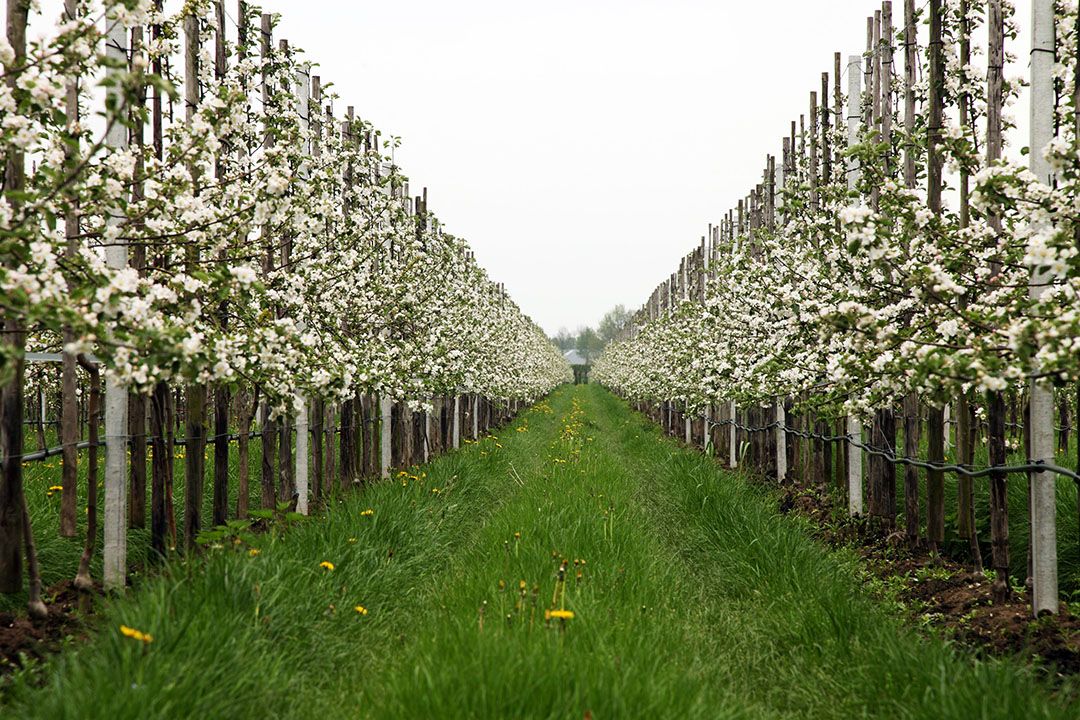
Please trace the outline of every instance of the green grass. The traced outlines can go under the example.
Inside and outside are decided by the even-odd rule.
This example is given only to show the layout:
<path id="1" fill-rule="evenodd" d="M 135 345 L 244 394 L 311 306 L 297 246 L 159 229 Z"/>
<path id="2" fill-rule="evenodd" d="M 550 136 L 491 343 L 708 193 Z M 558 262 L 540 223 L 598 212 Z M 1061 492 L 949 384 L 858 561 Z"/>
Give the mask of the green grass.
<path id="1" fill-rule="evenodd" d="M 1078 709 L 1052 697 L 1030 670 L 1010 661 L 978 661 L 933 638 L 919 637 L 864 594 L 854 562 L 813 542 L 801 522 L 776 515 L 773 499 L 700 455 L 680 449 L 617 399 L 596 386 L 565 387 L 492 438 L 442 458 L 402 480 L 383 483 L 341 500 L 325 516 L 259 539 L 261 554 L 225 548 L 189 564 L 176 563 L 129 595 L 107 603 L 96 636 L 15 681 L 5 694 L 13 717 L 46 718 L 491 717 L 581 718 L 872 717 L 909 718 L 1076 717 Z M 563 598 L 553 604 L 574 611 L 574 619 L 545 622 L 562 558 L 569 567 Z M 148 645 L 119 635 L 120 623 L 154 634 Z"/>
<path id="2" fill-rule="evenodd" d="M 74 578 L 84 546 L 86 529 L 87 477 L 88 454 L 85 449 L 79 451 L 78 461 L 77 536 L 71 539 L 59 536 L 61 493 L 48 490 L 61 482 L 61 458 L 57 455 L 44 460 L 24 463 L 24 485 L 44 587 L 48 588 L 60 580 Z M 128 529 L 128 560 L 134 568 L 145 568 L 150 550 L 150 460 L 153 451 L 148 448 L 146 510 L 146 527 Z M 174 490 L 174 512 L 177 530 L 177 545 L 183 546 L 185 469 L 184 460 L 185 447 L 177 446 L 174 450 L 173 474 Z M 252 510 L 261 506 L 261 439 L 253 438 L 249 447 L 249 504 Z M 91 573 L 97 579 L 101 578 L 103 540 L 104 482 L 104 447 L 98 451 L 98 505 L 99 529 Z M 212 516 L 214 447 L 208 444 L 205 454 L 205 473 L 202 518 L 204 528 L 209 526 Z M 229 487 L 230 518 L 235 514 L 238 493 L 239 459 L 237 444 L 230 443 Z M 0 611 L 19 612 L 25 609 L 27 596 L 25 591 L 15 594 L 0 594 Z M 135 583 L 140 580 L 137 572 L 132 576 Z"/>

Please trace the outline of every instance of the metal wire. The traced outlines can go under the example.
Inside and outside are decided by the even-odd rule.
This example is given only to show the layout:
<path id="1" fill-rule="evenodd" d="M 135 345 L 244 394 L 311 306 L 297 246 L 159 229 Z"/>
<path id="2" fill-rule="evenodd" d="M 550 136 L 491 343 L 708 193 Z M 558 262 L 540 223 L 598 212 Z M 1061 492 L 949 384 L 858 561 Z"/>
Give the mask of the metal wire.
<path id="1" fill-rule="evenodd" d="M 895 465 L 906 465 L 922 469 L 946 472 L 973 478 L 993 475 L 1038 472 L 1052 472 L 1071 479 L 1080 486 L 1080 473 L 1042 460 L 1029 460 L 1025 463 L 1012 465 L 997 465 L 978 468 L 948 463 L 938 463 L 906 456 L 898 456 L 893 452 L 876 448 L 854 439 L 847 435 L 829 435 L 801 430 L 776 421 L 766 425 L 754 427 L 745 425 L 733 420 L 710 420 L 699 414 L 692 419 L 700 419 L 713 426 L 732 426 L 749 433 L 763 432 L 774 429 L 782 428 L 786 433 L 807 439 L 814 439 L 827 442 L 842 441 L 871 455 L 883 458 Z"/>

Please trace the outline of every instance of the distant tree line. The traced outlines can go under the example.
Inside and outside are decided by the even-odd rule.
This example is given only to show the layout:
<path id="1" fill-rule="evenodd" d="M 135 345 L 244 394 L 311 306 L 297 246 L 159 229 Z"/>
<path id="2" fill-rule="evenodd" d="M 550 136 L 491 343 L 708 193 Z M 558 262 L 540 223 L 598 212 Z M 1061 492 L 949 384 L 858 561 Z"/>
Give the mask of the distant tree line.
<path id="1" fill-rule="evenodd" d="M 572 334 L 567 328 L 561 327 L 551 340 L 564 352 L 575 348 L 590 365 L 593 360 L 619 332 L 630 318 L 631 314 L 623 305 L 619 304 L 605 314 L 595 329 L 590 326 L 579 327 L 576 333 Z"/>

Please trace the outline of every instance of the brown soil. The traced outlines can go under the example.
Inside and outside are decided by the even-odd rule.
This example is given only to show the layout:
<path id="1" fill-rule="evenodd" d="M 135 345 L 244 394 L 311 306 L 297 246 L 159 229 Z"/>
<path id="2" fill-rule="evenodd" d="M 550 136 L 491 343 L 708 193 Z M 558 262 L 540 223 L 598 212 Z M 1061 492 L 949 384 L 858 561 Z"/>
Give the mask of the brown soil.
<path id="1" fill-rule="evenodd" d="M 830 546 L 852 548 L 862 559 L 865 567 L 872 577 L 885 581 L 888 595 L 910 609 L 911 621 L 943 634 L 979 651 L 998 656 L 1017 656 L 1042 665 L 1049 671 L 1061 675 L 1080 674 L 1080 617 L 1072 614 L 1063 602 L 1059 615 L 1033 619 L 1027 593 L 1014 594 L 1006 603 L 993 605 L 990 580 L 952 559 L 929 553 L 924 546 L 911 547 L 902 534 L 874 524 L 866 519 L 850 519 L 828 494 L 819 489 L 787 486 L 780 500 L 780 512 L 800 514 L 814 521 L 815 534 Z"/>
<path id="2" fill-rule="evenodd" d="M 80 596 L 70 580 L 64 580 L 43 593 L 49 613 L 47 618 L 41 621 L 33 621 L 22 614 L 0 613 L 0 677 L 23 667 L 26 660 L 38 660 L 59 649 L 65 638 L 82 633 L 85 628 L 80 609 L 80 599 L 83 603 L 92 602 L 101 590 L 96 589 L 94 594 Z"/>

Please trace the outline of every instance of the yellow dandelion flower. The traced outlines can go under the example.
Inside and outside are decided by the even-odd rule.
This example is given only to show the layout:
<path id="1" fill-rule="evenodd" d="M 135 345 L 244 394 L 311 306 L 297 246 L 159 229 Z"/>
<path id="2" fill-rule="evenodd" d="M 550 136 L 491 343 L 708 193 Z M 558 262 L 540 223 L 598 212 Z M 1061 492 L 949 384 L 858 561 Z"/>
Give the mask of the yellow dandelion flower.
<path id="1" fill-rule="evenodd" d="M 521 535 L 521 533 L 519 532 L 515 532 L 514 534 L 514 538 L 516 539 L 520 539 Z"/>
<path id="2" fill-rule="evenodd" d="M 367 509 L 362 511 L 360 514 L 362 517 L 373 516 L 374 514 L 374 510 L 370 508 Z"/>
<path id="3" fill-rule="evenodd" d="M 257 548 L 251 548 L 248 553 L 250 557 L 254 557 L 258 556 L 261 552 L 261 550 Z"/>
<path id="4" fill-rule="evenodd" d="M 55 492 L 62 491 L 63 487 L 59 485 L 54 485 L 47 488 L 51 492 Z"/>
<path id="5" fill-rule="evenodd" d="M 119 630 L 123 636 L 148 644 L 153 641 L 152 635 L 124 625 L 120 625 Z"/>
<path id="6" fill-rule="evenodd" d="M 435 494 L 439 494 L 440 492 L 439 488 L 432 488 L 432 493 Z"/>
<path id="7" fill-rule="evenodd" d="M 350 544 L 354 544 L 357 542 L 357 538 L 355 537 L 352 537 L 348 538 L 348 543 Z"/>
<path id="8" fill-rule="evenodd" d="M 527 585 L 526 581 L 523 579 L 519 581 L 519 589 L 525 589 Z"/>
<path id="9" fill-rule="evenodd" d="M 574 615 L 573 611 L 565 610 L 559 609 L 561 610 L 545 610 L 545 619 L 555 619 L 566 620 L 573 619 Z"/>
<path id="10" fill-rule="evenodd" d="M 369 614 L 369 612 L 367 608 L 361 605 L 358 605 L 353 608 L 360 615 L 365 616 Z"/>
<path id="11" fill-rule="evenodd" d="M 333 571 L 335 569 L 335 565 L 328 561 L 322 561 L 319 565 L 319 567 L 325 569 L 329 571 Z"/>

